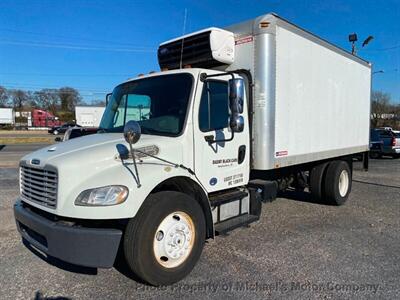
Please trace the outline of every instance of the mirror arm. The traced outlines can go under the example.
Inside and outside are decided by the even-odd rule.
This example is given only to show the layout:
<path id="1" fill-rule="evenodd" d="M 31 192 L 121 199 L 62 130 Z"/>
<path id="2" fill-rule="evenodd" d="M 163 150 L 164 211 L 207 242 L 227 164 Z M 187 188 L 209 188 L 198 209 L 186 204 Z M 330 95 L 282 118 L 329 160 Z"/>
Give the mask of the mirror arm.
<path id="1" fill-rule="evenodd" d="M 208 143 L 210 145 L 214 143 L 227 142 L 229 142 L 233 140 L 234 138 L 234 132 L 232 129 L 231 133 L 231 137 L 227 139 L 215 140 L 213 135 L 209 135 L 204 137 L 205 139 Z"/>
<path id="2" fill-rule="evenodd" d="M 207 78 L 214 77 L 216 77 L 228 75 L 232 76 L 232 79 L 235 79 L 234 74 L 234 72 L 227 72 L 223 73 L 213 74 L 209 75 L 205 73 L 201 73 L 200 76 L 200 81 L 202 81 L 203 82 L 207 80 Z"/>
<path id="3" fill-rule="evenodd" d="M 136 162 L 134 150 L 131 143 L 129 143 L 131 153 L 135 171 L 137 179 L 137 188 L 140 188 L 141 186 L 139 175 L 138 169 L 137 168 L 137 164 Z"/>

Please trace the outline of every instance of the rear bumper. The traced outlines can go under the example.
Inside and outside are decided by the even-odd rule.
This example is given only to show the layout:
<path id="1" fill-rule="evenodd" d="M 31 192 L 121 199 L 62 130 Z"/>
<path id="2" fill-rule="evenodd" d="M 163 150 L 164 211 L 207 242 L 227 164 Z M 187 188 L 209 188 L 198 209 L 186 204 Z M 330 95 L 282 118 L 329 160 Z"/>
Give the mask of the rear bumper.
<path id="1" fill-rule="evenodd" d="M 400 148 L 390 147 L 384 147 L 383 149 L 383 153 L 386 154 L 400 154 Z"/>
<path id="2" fill-rule="evenodd" d="M 19 199 L 14 206 L 14 213 L 18 230 L 24 240 L 47 255 L 69 263 L 88 267 L 109 268 L 113 266 L 117 253 L 122 234 L 122 230 L 105 228 L 95 228 L 70 225 L 47 219 L 31 210 L 29 207 L 24 206 Z"/>

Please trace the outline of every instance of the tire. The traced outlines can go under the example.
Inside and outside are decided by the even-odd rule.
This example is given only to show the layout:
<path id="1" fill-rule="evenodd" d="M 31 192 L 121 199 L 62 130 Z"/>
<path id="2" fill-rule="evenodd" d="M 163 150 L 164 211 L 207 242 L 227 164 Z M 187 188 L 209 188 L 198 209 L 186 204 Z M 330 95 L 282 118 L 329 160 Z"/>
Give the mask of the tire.
<path id="1" fill-rule="evenodd" d="M 352 173 L 350 167 L 348 163 L 344 161 L 332 161 L 327 168 L 325 177 L 324 182 L 324 189 L 325 197 L 329 204 L 337 205 L 341 205 L 345 203 L 351 191 L 352 183 Z"/>
<path id="2" fill-rule="evenodd" d="M 189 274 L 199 259 L 204 245 L 206 233 L 206 226 L 204 214 L 198 202 L 186 194 L 170 191 L 164 191 L 150 195 L 140 209 L 135 218 L 129 221 L 124 234 L 124 256 L 131 271 L 144 281 L 154 286 L 169 285 L 177 282 Z M 179 258 L 173 258 L 174 254 Z"/>
<path id="3" fill-rule="evenodd" d="M 381 157 L 381 154 L 375 151 L 370 151 L 369 154 L 370 158 L 373 159 L 377 159 Z"/>
<path id="4" fill-rule="evenodd" d="M 323 181 L 325 173 L 326 168 L 328 164 L 329 163 L 323 163 L 314 167 L 310 172 L 310 181 L 309 185 L 312 199 L 319 201 L 323 200 L 324 196 L 324 192 L 323 191 L 324 187 L 324 183 Z"/>

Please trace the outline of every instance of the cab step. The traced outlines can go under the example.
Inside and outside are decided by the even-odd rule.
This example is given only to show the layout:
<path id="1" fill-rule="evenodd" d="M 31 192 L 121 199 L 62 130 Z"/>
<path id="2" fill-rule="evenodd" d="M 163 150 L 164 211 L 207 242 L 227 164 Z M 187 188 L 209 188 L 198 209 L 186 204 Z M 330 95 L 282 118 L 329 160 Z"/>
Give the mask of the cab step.
<path id="1" fill-rule="evenodd" d="M 215 229 L 216 233 L 220 235 L 222 234 L 226 234 L 226 233 L 239 227 L 246 226 L 249 224 L 259 220 L 259 216 L 255 215 L 247 214 L 242 214 L 244 215 L 237 216 L 215 224 Z"/>
<path id="2" fill-rule="evenodd" d="M 214 194 L 209 197 L 211 207 L 212 206 L 213 207 L 228 203 L 233 201 L 240 200 L 248 196 L 248 193 L 244 191 L 237 189 L 235 189 L 230 191 Z"/>

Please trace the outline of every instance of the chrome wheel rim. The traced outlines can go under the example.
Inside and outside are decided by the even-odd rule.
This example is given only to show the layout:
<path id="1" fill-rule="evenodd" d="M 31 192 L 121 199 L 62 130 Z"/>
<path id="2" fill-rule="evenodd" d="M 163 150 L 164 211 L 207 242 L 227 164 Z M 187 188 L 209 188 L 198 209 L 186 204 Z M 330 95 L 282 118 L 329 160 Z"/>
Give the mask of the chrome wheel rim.
<path id="1" fill-rule="evenodd" d="M 195 229 L 193 221 L 189 215 L 180 211 L 178 211 L 170 214 L 162 220 L 155 233 L 153 241 L 153 247 L 155 258 L 159 264 L 166 268 L 174 268 L 180 265 L 188 258 L 193 248 L 195 237 Z"/>
<path id="2" fill-rule="evenodd" d="M 347 171 L 348 170 L 343 170 L 340 175 L 339 178 L 339 192 L 342 197 L 345 197 L 348 191 L 349 185 L 349 175 Z"/>

